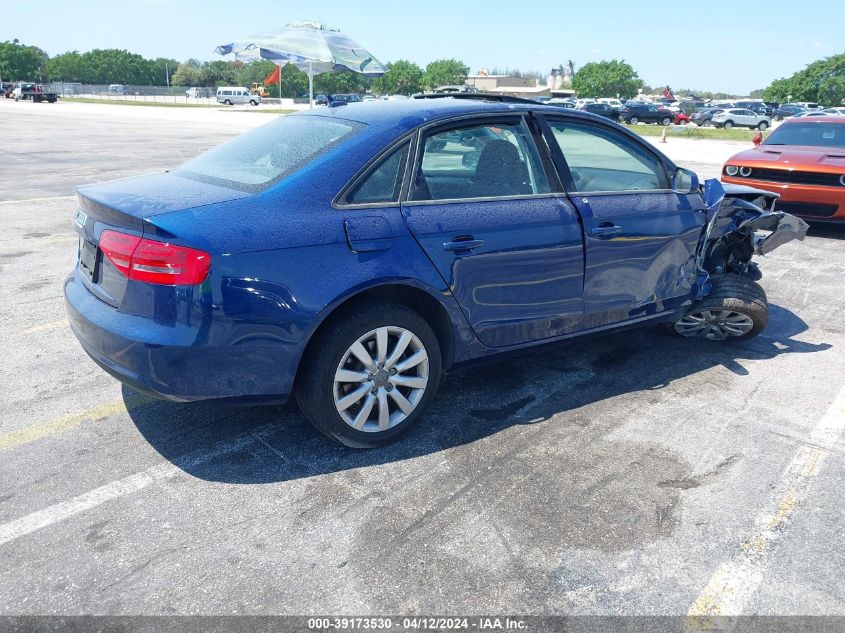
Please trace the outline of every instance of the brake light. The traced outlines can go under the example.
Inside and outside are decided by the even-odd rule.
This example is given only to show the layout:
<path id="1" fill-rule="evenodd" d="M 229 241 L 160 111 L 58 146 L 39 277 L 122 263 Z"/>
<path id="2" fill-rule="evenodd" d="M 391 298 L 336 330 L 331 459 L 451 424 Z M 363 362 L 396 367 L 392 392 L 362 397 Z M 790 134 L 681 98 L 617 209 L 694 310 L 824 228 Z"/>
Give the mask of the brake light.
<path id="1" fill-rule="evenodd" d="M 195 285 L 201 283 L 207 278 L 212 258 L 208 253 L 195 249 L 147 239 L 110 230 L 102 231 L 98 247 L 103 253 L 120 272 L 131 280 L 162 285 Z"/>

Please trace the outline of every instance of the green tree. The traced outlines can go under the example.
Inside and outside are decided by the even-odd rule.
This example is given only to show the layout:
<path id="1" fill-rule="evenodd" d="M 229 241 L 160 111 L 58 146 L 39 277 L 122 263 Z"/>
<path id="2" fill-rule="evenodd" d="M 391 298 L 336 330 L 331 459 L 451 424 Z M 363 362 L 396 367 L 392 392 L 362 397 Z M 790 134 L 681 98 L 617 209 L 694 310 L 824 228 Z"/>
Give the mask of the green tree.
<path id="1" fill-rule="evenodd" d="M 280 75 L 281 93 L 283 98 L 295 98 L 308 93 L 308 77 L 306 73 L 301 71 L 294 64 L 289 64 L 282 67 Z M 275 88 L 272 93 L 276 94 Z"/>
<path id="2" fill-rule="evenodd" d="M 268 60 L 257 60 L 245 64 L 238 72 L 237 84 L 247 87 L 250 87 L 252 83 L 262 83 L 269 73 L 275 69 L 276 64 Z M 276 90 L 271 90 L 275 97 L 277 94 Z"/>
<path id="3" fill-rule="evenodd" d="M 168 85 L 168 80 L 171 85 L 174 83 L 172 79 L 179 64 L 177 60 L 159 57 L 154 60 L 148 61 L 151 78 L 150 85 Z"/>
<path id="4" fill-rule="evenodd" d="M 573 77 L 572 87 L 580 97 L 614 97 L 618 95 L 625 97 L 630 97 L 636 95 L 638 89 L 644 85 L 642 81 L 632 67 L 623 60 L 612 60 L 608 61 L 592 62 L 580 67 Z"/>
<path id="5" fill-rule="evenodd" d="M 406 60 L 398 60 L 387 64 L 387 72 L 382 76 L 374 80 L 372 85 L 373 91 L 380 95 L 389 94 L 403 94 L 408 95 L 421 91 L 423 76 L 423 70 L 416 64 Z"/>
<path id="6" fill-rule="evenodd" d="M 78 51 L 70 51 L 65 53 L 58 55 L 48 60 L 45 65 L 45 70 L 48 80 L 53 81 L 80 82 L 84 80 L 84 72 L 83 68 L 82 57 Z"/>
<path id="7" fill-rule="evenodd" d="M 453 59 L 445 59 L 431 62 L 426 67 L 423 77 L 422 83 L 425 88 L 432 89 L 442 85 L 455 85 L 464 84 L 469 72 L 469 67 L 457 60 Z"/>
<path id="8" fill-rule="evenodd" d="M 178 86 L 197 86 L 202 84 L 202 68 L 186 64 L 178 64 L 176 69 L 171 78 L 171 84 Z"/>
<path id="9" fill-rule="evenodd" d="M 23 44 L 17 39 L 13 40 L 0 42 L 0 77 L 4 81 L 13 81 L 40 80 L 45 77 L 45 66 L 49 56 L 38 47 Z"/>
<path id="10" fill-rule="evenodd" d="M 790 98 L 794 101 L 803 101 L 818 102 L 827 105 L 840 104 L 845 97 L 845 53 L 813 62 L 803 69 L 786 78 L 775 79 L 764 91 L 764 99 L 783 102 Z"/>
<path id="11" fill-rule="evenodd" d="M 364 76 L 357 73 L 347 71 L 339 72 L 328 72 L 315 76 L 314 81 L 314 90 L 315 94 L 362 93 L 367 91 L 372 80 Z"/>

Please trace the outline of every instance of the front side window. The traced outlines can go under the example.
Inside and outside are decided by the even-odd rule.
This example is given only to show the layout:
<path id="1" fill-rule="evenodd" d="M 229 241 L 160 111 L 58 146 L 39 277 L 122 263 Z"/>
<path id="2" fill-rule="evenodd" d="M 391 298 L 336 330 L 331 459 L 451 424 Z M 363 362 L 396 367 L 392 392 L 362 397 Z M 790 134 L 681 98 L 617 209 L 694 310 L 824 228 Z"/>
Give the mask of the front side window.
<path id="1" fill-rule="evenodd" d="M 551 129 L 568 165 L 578 192 L 606 192 L 669 189 L 669 182 L 665 169 L 657 157 L 613 130 L 567 122 L 549 121 Z"/>
<path id="2" fill-rule="evenodd" d="M 423 143 L 422 158 L 412 184 L 411 200 L 439 200 L 517 196 L 549 193 L 549 186 L 531 135 L 522 122 L 473 125 L 435 132 L 426 136 Z"/>
<path id="3" fill-rule="evenodd" d="M 349 120 L 320 116 L 290 115 L 241 135 L 189 161 L 173 172 L 177 175 L 221 186 L 252 192 L 262 191 L 316 157 L 350 138 L 366 126 Z"/>
<path id="4" fill-rule="evenodd" d="M 350 204 L 364 204 L 398 202 L 410 143 L 406 143 L 381 160 L 380 164 L 367 174 L 351 191 L 346 198 L 346 202 Z"/>

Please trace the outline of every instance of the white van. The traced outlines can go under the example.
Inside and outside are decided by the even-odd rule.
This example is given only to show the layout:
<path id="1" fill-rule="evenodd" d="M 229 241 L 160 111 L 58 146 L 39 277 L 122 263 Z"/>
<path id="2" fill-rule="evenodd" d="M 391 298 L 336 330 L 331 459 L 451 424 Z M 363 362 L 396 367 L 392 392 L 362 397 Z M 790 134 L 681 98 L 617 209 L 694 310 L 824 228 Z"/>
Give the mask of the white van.
<path id="1" fill-rule="evenodd" d="M 227 105 L 245 104 L 258 105 L 261 101 L 261 96 L 250 92 L 250 90 L 244 87 L 218 87 L 216 97 L 217 102 Z"/>

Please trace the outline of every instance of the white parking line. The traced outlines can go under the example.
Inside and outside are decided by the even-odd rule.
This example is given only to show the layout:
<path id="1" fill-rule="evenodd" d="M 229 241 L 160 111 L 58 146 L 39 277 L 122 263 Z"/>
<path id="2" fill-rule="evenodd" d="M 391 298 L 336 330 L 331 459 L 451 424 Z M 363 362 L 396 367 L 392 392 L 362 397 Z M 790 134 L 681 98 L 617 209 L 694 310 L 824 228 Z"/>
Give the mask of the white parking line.
<path id="1" fill-rule="evenodd" d="M 15 200 L 4 200 L 0 201 L 0 205 L 6 205 L 26 203 L 37 202 L 55 201 L 64 200 L 69 200 L 77 198 L 75 195 L 70 195 L 66 196 L 46 197 L 25 199 Z"/>
<path id="2" fill-rule="evenodd" d="M 838 394 L 833 403 L 811 433 L 806 443 L 800 447 L 778 481 L 769 506 L 755 518 L 753 529 L 740 546 L 740 550 L 733 559 L 722 564 L 712 576 L 708 584 L 689 609 L 688 615 L 695 618 L 695 629 L 707 630 L 708 624 L 697 619 L 712 616 L 730 616 L 741 615 L 745 605 L 762 581 L 769 557 L 777 542 L 782 539 L 797 508 L 805 496 L 813 480 L 820 471 L 825 460 L 841 437 L 845 426 L 845 387 Z"/>
<path id="3" fill-rule="evenodd" d="M 279 423 L 272 423 L 241 435 L 218 443 L 208 452 L 183 456 L 170 463 L 159 464 L 148 469 L 108 483 L 70 499 L 56 504 L 0 525 L 0 546 L 96 507 L 113 500 L 137 492 L 155 482 L 175 477 L 185 470 L 189 470 L 223 456 L 237 451 L 254 442 L 263 440 L 279 427 Z"/>

